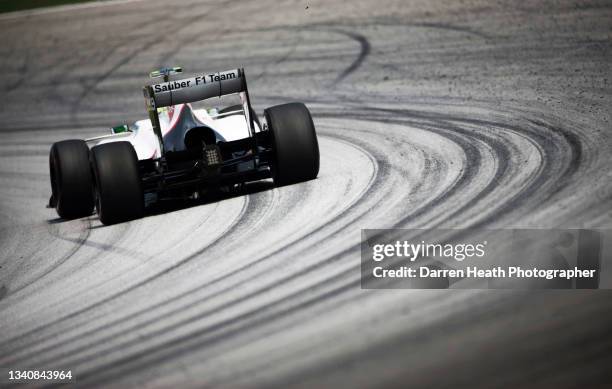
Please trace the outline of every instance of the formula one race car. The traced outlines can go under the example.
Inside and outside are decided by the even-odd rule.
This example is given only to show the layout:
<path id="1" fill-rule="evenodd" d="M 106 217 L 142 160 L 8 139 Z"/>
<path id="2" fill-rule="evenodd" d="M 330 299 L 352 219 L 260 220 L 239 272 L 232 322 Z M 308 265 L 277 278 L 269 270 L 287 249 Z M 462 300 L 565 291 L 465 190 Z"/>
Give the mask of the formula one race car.
<path id="1" fill-rule="evenodd" d="M 151 73 L 151 77 L 163 77 L 163 83 L 144 86 L 144 95 L 149 117 L 134 124 L 114 127 L 109 135 L 83 140 L 65 140 L 53 144 L 50 153 L 50 173 L 52 192 L 48 207 L 55 207 L 60 218 L 71 219 L 91 215 L 95 207 L 102 224 L 111 224 L 141 217 L 147 207 L 160 200 L 182 198 L 197 198 L 215 188 L 229 188 L 248 182 L 272 177 L 275 185 L 284 185 L 315 179 L 319 170 L 319 150 L 314 125 L 308 109 L 301 103 L 292 103 L 270 107 L 264 111 L 266 124 L 262 125 L 251 107 L 244 70 L 238 69 L 223 72 L 197 75 L 188 79 L 170 80 L 170 75 L 182 72 L 181 68 L 165 68 Z M 208 106 L 214 97 L 223 105 Z"/>

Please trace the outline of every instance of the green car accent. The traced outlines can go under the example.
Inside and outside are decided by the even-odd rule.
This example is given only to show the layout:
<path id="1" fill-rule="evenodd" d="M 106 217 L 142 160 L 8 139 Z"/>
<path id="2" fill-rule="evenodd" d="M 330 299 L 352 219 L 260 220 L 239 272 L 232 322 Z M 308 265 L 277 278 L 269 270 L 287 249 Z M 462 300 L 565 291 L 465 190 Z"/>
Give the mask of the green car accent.
<path id="1" fill-rule="evenodd" d="M 129 132 L 131 131 L 129 127 L 129 125 L 125 124 L 118 126 L 112 128 L 111 130 L 113 134 L 117 134 L 122 133 Z"/>

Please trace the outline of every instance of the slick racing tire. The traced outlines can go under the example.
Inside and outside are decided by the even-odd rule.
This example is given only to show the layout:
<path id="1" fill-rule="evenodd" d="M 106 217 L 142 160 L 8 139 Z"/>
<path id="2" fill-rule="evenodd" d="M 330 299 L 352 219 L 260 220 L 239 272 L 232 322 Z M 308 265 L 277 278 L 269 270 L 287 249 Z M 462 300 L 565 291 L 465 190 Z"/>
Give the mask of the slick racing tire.
<path id="1" fill-rule="evenodd" d="M 95 180 L 95 191 L 96 197 L 95 206 L 101 222 L 106 225 L 113 224 L 141 217 L 144 213 L 144 203 L 143 192 L 140 178 L 137 155 L 130 142 L 113 142 L 92 147 L 92 164 Z"/>
<path id="2" fill-rule="evenodd" d="M 309 111 L 303 103 L 289 103 L 268 108 L 263 112 L 271 134 L 274 157 L 271 168 L 273 180 L 276 186 L 286 185 L 309 180 L 316 178 L 319 170 L 319 150 L 317 138 L 312 118 Z"/>
<path id="3" fill-rule="evenodd" d="M 90 151 L 84 140 L 66 140 L 52 144 L 49 158 L 50 176 L 52 191 L 51 206 L 55 207 L 58 214 L 62 219 L 73 219 L 91 215 L 94 208 L 93 179 L 90 167 Z"/>

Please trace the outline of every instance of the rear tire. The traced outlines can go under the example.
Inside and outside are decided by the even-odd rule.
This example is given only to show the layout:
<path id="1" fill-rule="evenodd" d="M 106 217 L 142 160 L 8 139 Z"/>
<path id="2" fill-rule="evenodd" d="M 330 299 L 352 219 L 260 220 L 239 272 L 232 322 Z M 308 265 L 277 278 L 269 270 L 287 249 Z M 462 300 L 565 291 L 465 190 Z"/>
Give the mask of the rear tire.
<path id="1" fill-rule="evenodd" d="M 291 103 L 267 108 L 264 113 L 271 135 L 273 151 L 275 156 L 271 168 L 274 182 L 276 186 L 286 185 L 313 179 L 317 177 L 319 169 L 319 149 L 313 121 L 309 111 L 303 103 Z"/>
<path id="2" fill-rule="evenodd" d="M 137 156 L 133 146 L 128 142 L 113 142 L 92 147 L 92 165 L 95 177 L 96 209 L 101 222 L 106 225 L 117 223 L 141 217 L 144 213 L 144 201 Z"/>
<path id="3" fill-rule="evenodd" d="M 66 140 L 52 144 L 49 161 L 52 192 L 52 199 L 51 206 L 55 207 L 59 216 L 64 219 L 73 219 L 87 216 L 92 214 L 94 206 L 93 179 L 90 167 L 90 152 L 85 140 Z"/>

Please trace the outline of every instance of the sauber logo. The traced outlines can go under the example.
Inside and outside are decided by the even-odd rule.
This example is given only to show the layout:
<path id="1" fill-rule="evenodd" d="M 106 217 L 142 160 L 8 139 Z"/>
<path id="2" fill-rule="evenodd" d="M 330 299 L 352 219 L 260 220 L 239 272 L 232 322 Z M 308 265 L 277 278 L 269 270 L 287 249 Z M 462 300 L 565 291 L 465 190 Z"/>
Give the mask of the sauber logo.
<path id="1" fill-rule="evenodd" d="M 187 87 L 191 86 L 190 85 L 192 80 L 189 80 L 185 81 L 174 81 L 162 84 L 158 84 L 154 85 L 154 89 L 156 93 L 169 91 Z"/>
<path id="2" fill-rule="evenodd" d="M 235 79 L 240 76 L 240 70 L 236 71 L 232 71 L 223 73 L 215 73 L 206 75 L 202 75 L 194 77 L 190 79 L 172 81 L 161 84 L 157 84 L 153 86 L 155 93 L 165 92 L 185 88 L 201 85 L 214 82 L 218 82 L 233 79 Z"/>

